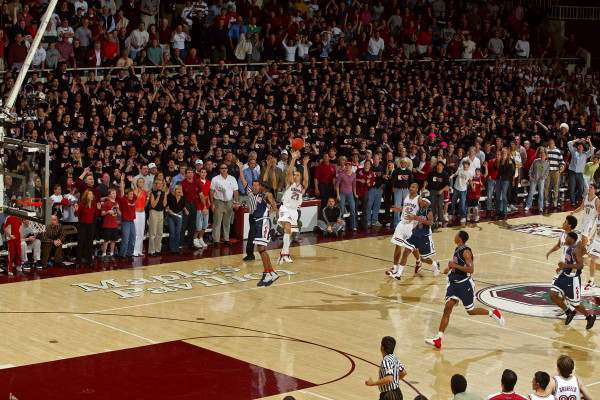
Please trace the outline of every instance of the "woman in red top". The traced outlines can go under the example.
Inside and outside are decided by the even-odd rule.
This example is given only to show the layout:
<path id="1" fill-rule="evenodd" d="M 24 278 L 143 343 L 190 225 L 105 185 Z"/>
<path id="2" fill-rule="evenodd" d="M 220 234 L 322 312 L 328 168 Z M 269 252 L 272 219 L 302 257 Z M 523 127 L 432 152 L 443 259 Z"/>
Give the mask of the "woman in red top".
<path id="1" fill-rule="evenodd" d="M 77 261 L 75 267 L 76 269 L 82 264 L 86 264 L 91 265 L 92 261 L 92 249 L 94 237 L 94 221 L 100 210 L 100 203 L 95 202 L 93 192 L 90 190 L 85 190 L 82 196 L 80 203 L 75 203 L 75 214 L 78 218 L 78 242 L 76 254 L 77 256 Z"/>
<path id="2" fill-rule="evenodd" d="M 364 230 L 368 229 L 366 215 L 367 215 L 368 197 L 368 193 L 369 189 L 375 184 L 375 173 L 371 169 L 372 163 L 367 159 L 364 163 L 364 168 L 359 168 L 356 173 L 356 190 L 359 201 L 360 199 L 361 215 L 361 224 Z"/>
<path id="3" fill-rule="evenodd" d="M 496 181 L 498 173 L 498 168 L 495 160 L 501 160 L 501 151 L 497 149 L 496 154 L 496 158 L 483 163 L 487 170 L 487 175 L 488 179 L 486 188 L 487 204 L 487 216 L 490 217 L 493 209 L 492 206 L 492 202 L 495 196 Z"/>
<path id="4" fill-rule="evenodd" d="M 427 159 L 429 158 L 427 152 L 421 152 L 419 164 L 415 166 L 415 178 L 416 182 L 419 186 L 419 190 L 421 190 L 428 175 L 431 170 L 431 163 Z"/>

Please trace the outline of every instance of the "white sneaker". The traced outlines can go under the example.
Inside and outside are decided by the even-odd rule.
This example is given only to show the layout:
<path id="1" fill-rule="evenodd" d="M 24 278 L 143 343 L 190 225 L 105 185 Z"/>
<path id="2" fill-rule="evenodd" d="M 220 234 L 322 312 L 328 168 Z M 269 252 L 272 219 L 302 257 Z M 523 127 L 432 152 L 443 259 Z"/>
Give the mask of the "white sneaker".
<path id="1" fill-rule="evenodd" d="M 199 241 L 201 247 L 203 248 L 207 248 L 209 246 L 202 240 L 204 239 L 200 238 Z"/>
<path id="2" fill-rule="evenodd" d="M 468 213 L 470 214 L 467 214 L 467 219 L 470 221 L 472 218 L 472 214 Z"/>
<path id="3" fill-rule="evenodd" d="M 529 209 L 531 208 L 526 206 L 524 210 L 527 211 L 531 210 Z"/>
<path id="4" fill-rule="evenodd" d="M 194 239 L 193 242 L 194 247 L 197 248 L 202 248 L 202 244 L 201 246 L 200 241 L 199 239 Z"/>
<path id="5" fill-rule="evenodd" d="M 267 274 L 264 280 L 264 286 L 269 286 L 275 282 L 279 277 L 279 275 L 274 271 Z"/>
<path id="6" fill-rule="evenodd" d="M 396 273 L 396 267 L 394 264 L 390 269 L 385 271 L 386 275 L 391 276 Z"/>
<path id="7" fill-rule="evenodd" d="M 461 218 L 460 223 L 462 224 L 466 224 L 466 218 Z"/>
<path id="8" fill-rule="evenodd" d="M 285 255 L 283 258 L 283 261 L 287 263 L 293 263 L 293 261 L 289 255 Z"/>
<path id="9" fill-rule="evenodd" d="M 389 275 L 393 278 L 399 281 L 401 280 L 401 276 L 404 269 L 404 266 L 398 266 L 398 270 L 393 274 Z"/>
<path id="10" fill-rule="evenodd" d="M 440 263 L 438 261 L 434 261 L 433 263 L 434 271 L 434 276 L 438 276 L 440 272 Z"/>
<path id="11" fill-rule="evenodd" d="M 277 264 L 280 265 L 283 263 L 284 256 L 282 256 L 284 255 L 280 253 L 279 258 L 278 256 Z"/>
<path id="12" fill-rule="evenodd" d="M 474 220 L 475 223 L 478 223 L 480 221 L 480 217 L 481 216 L 477 215 Z"/>
<path id="13" fill-rule="evenodd" d="M 449 221 L 449 217 L 448 214 L 444 214 L 443 219 L 446 223 L 447 222 Z"/>

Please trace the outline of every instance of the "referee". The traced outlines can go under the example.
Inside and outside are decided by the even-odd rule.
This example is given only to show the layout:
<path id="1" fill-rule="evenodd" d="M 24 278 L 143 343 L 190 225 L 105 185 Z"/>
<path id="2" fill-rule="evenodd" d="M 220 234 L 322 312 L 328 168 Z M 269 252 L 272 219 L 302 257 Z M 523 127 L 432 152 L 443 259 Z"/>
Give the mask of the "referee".
<path id="1" fill-rule="evenodd" d="M 239 160 L 237 163 L 239 170 L 240 179 L 248 197 L 249 221 L 249 228 L 246 249 L 246 255 L 243 259 L 243 261 L 250 261 L 255 260 L 254 251 L 254 243 L 256 226 L 254 216 L 256 202 L 259 192 L 259 181 L 253 179 L 249 184 L 244 176 L 243 165 Z"/>
<path id="2" fill-rule="evenodd" d="M 396 345 L 396 341 L 393 337 L 387 336 L 382 339 L 380 350 L 383 356 L 379 371 L 379 380 L 373 381 L 371 378 L 364 383 L 368 386 L 379 386 L 380 392 L 379 400 L 402 400 L 403 398 L 402 393 L 399 387 L 399 381 L 407 375 L 406 371 L 400 362 L 393 353 Z"/>

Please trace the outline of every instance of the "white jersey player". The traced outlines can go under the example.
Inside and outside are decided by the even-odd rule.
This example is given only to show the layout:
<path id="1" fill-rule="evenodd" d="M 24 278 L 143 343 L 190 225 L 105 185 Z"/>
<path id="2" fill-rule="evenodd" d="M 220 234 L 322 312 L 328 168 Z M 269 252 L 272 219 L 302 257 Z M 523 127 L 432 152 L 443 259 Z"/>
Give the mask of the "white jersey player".
<path id="1" fill-rule="evenodd" d="M 561 355 L 557 361 L 557 368 L 559 375 L 555 376 L 550 382 L 547 389 L 547 392 L 553 394 L 556 399 L 580 400 L 583 398 L 587 400 L 594 400 L 595 398 L 585 386 L 582 381 L 572 374 L 574 367 L 574 361 L 567 355 Z"/>
<path id="2" fill-rule="evenodd" d="M 419 188 L 417 183 L 412 183 L 409 188 L 409 193 L 404 199 L 403 206 L 399 207 L 393 206 L 393 212 L 402 212 L 400 221 L 396 227 L 393 235 L 391 241 L 395 246 L 394 257 L 394 263 L 391 269 L 386 272 L 386 274 L 397 279 L 401 276 L 404 266 L 397 264 L 402 254 L 402 247 L 407 247 L 407 243 L 406 241 L 412 234 L 412 232 L 417 222 L 414 218 L 417 214 L 419 210 L 419 201 L 420 197 L 418 193 Z"/>
<path id="3" fill-rule="evenodd" d="M 593 236 L 592 243 L 588 249 L 588 253 L 590 256 L 590 266 L 589 279 L 587 283 L 584 288 L 584 290 L 589 290 L 595 287 L 594 277 L 595 275 L 595 266 L 597 261 L 600 256 L 600 213 L 597 217 L 596 222 L 597 225 L 596 230 Z"/>
<path id="4" fill-rule="evenodd" d="M 549 374 L 543 371 L 537 371 L 534 375 L 532 382 L 532 389 L 536 391 L 528 396 L 529 400 L 555 400 L 554 395 L 548 392 L 548 387 L 551 380 Z"/>
<path id="5" fill-rule="evenodd" d="M 309 157 L 305 155 L 303 162 L 304 174 L 298 171 L 294 171 L 296 161 L 300 155 L 300 151 L 292 151 L 290 163 L 287 172 L 287 186 L 282 199 L 282 204 L 279 210 L 277 223 L 283 227 L 285 231 L 283 239 L 283 247 L 278 259 L 278 264 L 285 262 L 289 263 L 293 262 L 290 256 L 289 251 L 292 233 L 298 231 L 298 209 L 300 209 L 302 202 L 302 197 L 308 186 L 309 181 L 308 172 L 308 165 Z"/>
<path id="6" fill-rule="evenodd" d="M 582 238 L 582 242 L 581 246 L 583 251 L 586 252 L 587 250 L 588 239 L 590 239 L 600 211 L 600 200 L 596 195 L 597 185 L 592 182 L 589 186 L 588 193 L 584 198 L 582 204 L 575 210 L 570 213 L 571 216 L 583 210 L 583 216 L 579 228 Z"/>

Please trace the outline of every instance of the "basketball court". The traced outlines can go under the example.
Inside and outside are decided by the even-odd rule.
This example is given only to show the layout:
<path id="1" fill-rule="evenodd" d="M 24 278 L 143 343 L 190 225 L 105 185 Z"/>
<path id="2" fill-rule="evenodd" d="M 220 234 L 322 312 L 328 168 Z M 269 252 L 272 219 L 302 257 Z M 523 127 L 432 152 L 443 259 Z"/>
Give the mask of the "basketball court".
<path id="1" fill-rule="evenodd" d="M 388 278 L 383 272 L 390 267 L 393 250 L 389 235 L 302 245 L 290 249 L 295 263 L 282 265 L 279 281 L 267 288 L 255 286 L 263 270 L 259 260 L 245 264 L 235 255 L 42 279 L 0 285 L 0 342 L 0 398 L 28 399 L 282 399 L 287 393 L 298 399 L 378 399 L 377 388 L 364 386 L 365 379 L 378 377 L 380 339 L 387 334 L 397 339 L 396 354 L 409 372 L 401 387 L 406 400 L 421 393 L 432 399 L 451 399 L 449 380 L 454 373 L 466 374 L 470 390 L 483 396 L 500 391 L 500 377 L 504 368 L 514 369 L 519 377 L 516 390 L 523 394 L 531 393 L 531 380 L 537 369 L 556 375 L 555 361 L 562 352 L 575 359 L 575 374 L 600 398 L 600 325 L 587 332 L 581 315 L 568 326 L 553 316 L 555 308 L 549 305 L 548 289 L 558 262 L 559 251 L 546 260 L 545 253 L 557 242 L 556 231 L 567 213 L 469 225 L 467 229 L 475 258 L 475 283 L 481 300 L 501 309 L 507 324 L 502 329 L 490 317 L 469 317 L 461 306 L 455 307 L 441 350 L 427 346 L 423 340 L 436 334 L 444 303 L 445 275 L 434 277 L 428 265 L 415 277 L 409 267 L 400 282 Z M 444 228 L 434 234 L 436 257 L 444 266 L 453 254 L 456 228 Z M 600 314 L 600 289 L 594 293 L 584 293 L 585 306 Z M 582 278 L 588 277 L 588 258 Z M 274 262 L 277 250 L 269 251 Z"/>

